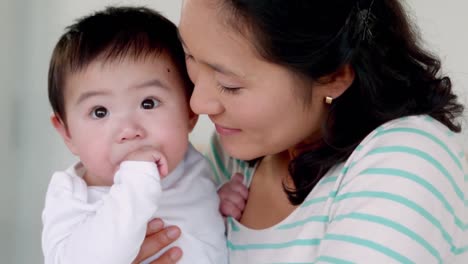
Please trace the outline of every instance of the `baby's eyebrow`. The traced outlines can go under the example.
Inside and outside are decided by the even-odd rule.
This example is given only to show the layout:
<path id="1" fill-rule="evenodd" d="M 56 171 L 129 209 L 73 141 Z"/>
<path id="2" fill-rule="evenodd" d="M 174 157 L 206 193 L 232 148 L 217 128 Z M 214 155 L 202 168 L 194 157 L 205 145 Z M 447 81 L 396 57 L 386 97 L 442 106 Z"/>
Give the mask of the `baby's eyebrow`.
<path id="1" fill-rule="evenodd" d="M 155 87 L 156 88 L 160 88 L 164 90 L 169 90 L 169 87 L 163 83 L 163 82 L 158 79 L 153 79 L 134 85 L 130 86 L 129 89 L 140 89 L 151 88 Z M 90 98 L 98 96 L 104 96 L 111 95 L 111 91 L 87 91 L 80 95 L 76 101 L 76 105 L 78 105 L 82 103 Z"/>
<path id="2" fill-rule="evenodd" d="M 110 93 L 111 92 L 103 91 L 89 91 L 84 93 L 79 96 L 76 102 L 76 105 L 78 105 L 90 98 L 92 97 L 101 96 L 109 95 Z"/>
<path id="3" fill-rule="evenodd" d="M 169 89 L 168 86 L 158 79 L 153 79 L 143 82 L 131 87 L 131 88 L 138 89 L 152 87 L 156 87 L 161 88 L 165 90 Z"/>

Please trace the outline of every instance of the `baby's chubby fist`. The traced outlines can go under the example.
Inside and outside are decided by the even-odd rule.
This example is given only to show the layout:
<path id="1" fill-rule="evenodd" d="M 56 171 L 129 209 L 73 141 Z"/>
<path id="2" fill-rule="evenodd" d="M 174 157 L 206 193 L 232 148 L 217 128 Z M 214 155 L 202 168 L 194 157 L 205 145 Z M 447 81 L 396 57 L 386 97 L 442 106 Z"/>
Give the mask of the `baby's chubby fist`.
<path id="1" fill-rule="evenodd" d="M 243 174 L 236 173 L 229 182 L 225 183 L 218 191 L 218 195 L 220 199 L 220 211 L 223 216 L 230 216 L 237 220 L 240 219 L 244 210 L 248 196 L 248 189 L 243 183 Z"/>
<path id="2" fill-rule="evenodd" d="M 157 165 L 160 175 L 161 179 L 168 175 L 168 164 L 166 159 L 164 155 L 159 151 L 152 147 L 146 146 L 145 146 L 134 151 L 125 156 L 124 160 L 127 161 L 140 161 L 153 162 Z"/>

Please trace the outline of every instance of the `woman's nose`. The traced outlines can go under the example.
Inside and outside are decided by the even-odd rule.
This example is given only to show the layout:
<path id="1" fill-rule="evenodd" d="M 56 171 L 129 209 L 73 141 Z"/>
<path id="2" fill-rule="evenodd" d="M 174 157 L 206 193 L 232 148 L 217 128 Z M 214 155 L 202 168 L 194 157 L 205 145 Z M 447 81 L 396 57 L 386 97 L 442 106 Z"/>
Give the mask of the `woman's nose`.
<path id="1" fill-rule="evenodd" d="M 200 115 L 200 114 L 215 115 L 222 113 L 224 109 L 219 97 L 219 93 L 217 89 L 215 84 L 211 82 L 201 82 L 199 77 L 197 84 L 196 83 L 192 94 L 190 100 L 190 106 L 193 112 Z"/>

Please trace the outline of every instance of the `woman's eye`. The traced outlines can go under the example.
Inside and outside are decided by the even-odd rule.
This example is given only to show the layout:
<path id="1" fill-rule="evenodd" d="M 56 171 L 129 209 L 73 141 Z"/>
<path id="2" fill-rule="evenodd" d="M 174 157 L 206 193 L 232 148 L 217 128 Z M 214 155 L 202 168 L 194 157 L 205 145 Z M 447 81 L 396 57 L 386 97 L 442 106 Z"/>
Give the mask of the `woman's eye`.
<path id="1" fill-rule="evenodd" d="M 193 56 L 189 54 L 185 53 L 185 59 L 188 60 L 192 60 L 193 58 Z"/>
<path id="2" fill-rule="evenodd" d="M 141 104 L 141 108 L 148 110 L 153 109 L 159 106 L 160 102 L 160 101 L 154 98 L 148 98 L 144 100 L 143 100 Z"/>
<path id="3" fill-rule="evenodd" d="M 236 94 L 239 92 L 242 87 L 230 87 L 224 86 L 220 84 L 218 84 L 218 87 L 222 93 Z"/>
<path id="4" fill-rule="evenodd" d="M 91 114 L 94 119 L 101 119 L 107 116 L 108 114 L 108 110 L 104 107 L 95 107 L 92 111 L 92 113 Z"/>

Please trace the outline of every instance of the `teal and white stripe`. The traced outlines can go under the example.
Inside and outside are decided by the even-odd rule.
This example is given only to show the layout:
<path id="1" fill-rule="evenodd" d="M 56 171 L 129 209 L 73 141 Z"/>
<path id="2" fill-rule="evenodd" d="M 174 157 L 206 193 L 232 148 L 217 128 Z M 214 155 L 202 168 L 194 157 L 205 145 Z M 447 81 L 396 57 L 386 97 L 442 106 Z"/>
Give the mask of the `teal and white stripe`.
<path id="1" fill-rule="evenodd" d="M 275 226 L 262 230 L 253 230 L 230 218 L 228 222 L 228 243 L 231 264 L 265 263 L 274 264 L 293 264 L 334 263 L 338 264 L 361 263 L 445 263 L 468 264 L 468 169 L 464 152 L 449 130 L 431 117 L 425 116 L 415 116 L 389 122 L 378 128 L 364 140 L 346 162 L 337 166 L 318 183 L 301 206 L 297 207 L 295 212 Z M 229 180 L 234 172 L 243 172 L 249 186 L 256 167 L 225 155 L 216 137 L 213 137 L 212 151 L 208 155 L 218 176 L 215 180 L 221 184 Z"/>

